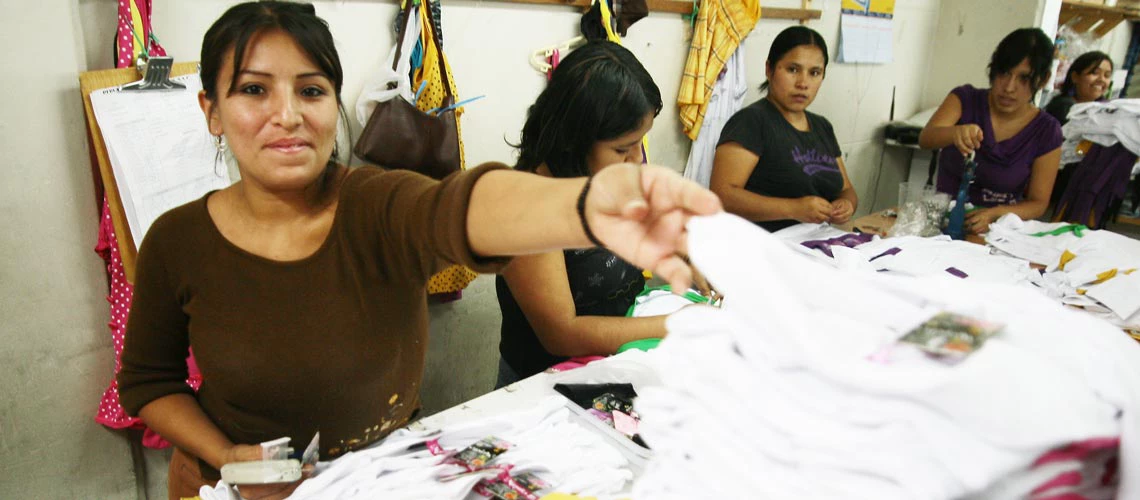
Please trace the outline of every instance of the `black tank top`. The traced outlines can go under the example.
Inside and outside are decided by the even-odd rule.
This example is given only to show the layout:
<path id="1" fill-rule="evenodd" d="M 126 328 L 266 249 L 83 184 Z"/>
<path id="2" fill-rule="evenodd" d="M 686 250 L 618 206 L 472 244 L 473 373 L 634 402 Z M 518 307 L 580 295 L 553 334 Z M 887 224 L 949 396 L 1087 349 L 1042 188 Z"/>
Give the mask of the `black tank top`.
<path id="1" fill-rule="evenodd" d="M 640 269 L 626 262 L 607 250 L 599 248 L 564 251 L 564 255 L 570 289 L 578 316 L 624 316 L 638 294 L 644 289 L 645 280 Z M 551 355 L 543 347 L 503 278 L 496 277 L 496 291 L 502 315 L 500 353 L 509 366 L 517 372 L 520 377 L 528 377 L 568 358 Z"/>

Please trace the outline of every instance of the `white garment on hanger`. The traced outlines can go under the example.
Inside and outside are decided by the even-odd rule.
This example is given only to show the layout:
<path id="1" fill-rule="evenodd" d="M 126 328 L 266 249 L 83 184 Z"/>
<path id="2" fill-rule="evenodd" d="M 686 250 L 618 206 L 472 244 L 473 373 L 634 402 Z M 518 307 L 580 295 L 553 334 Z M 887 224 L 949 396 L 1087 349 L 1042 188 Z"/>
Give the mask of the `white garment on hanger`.
<path id="1" fill-rule="evenodd" d="M 725 123 L 741 108 L 748 89 L 745 67 L 745 50 L 742 42 L 725 63 L 723 72 L 716 82 L 706 107 L 705 114 L 697 139 L 693 142 L 684 172 L 685 177 L 707 188 L 710 182 L 716 146 Z"/>

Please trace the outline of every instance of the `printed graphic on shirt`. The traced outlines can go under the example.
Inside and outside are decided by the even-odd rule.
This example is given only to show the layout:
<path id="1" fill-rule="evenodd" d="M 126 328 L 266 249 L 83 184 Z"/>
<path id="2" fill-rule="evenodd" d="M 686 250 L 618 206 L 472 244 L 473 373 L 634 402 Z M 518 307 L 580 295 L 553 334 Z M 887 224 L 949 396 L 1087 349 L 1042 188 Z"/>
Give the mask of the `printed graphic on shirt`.
<path id="1" fill-rule="evenodd" d="M 817 174 L 826 172 L 839 173 L 835 158 L 832 157 L 815 149 L 802 150 L 796 145 L 792 150 L 792 156 L 793 160 L 803 171 L 806 175 L 813 176 Z"/>
<path id="2" fill-rule="evenodd" d="M 901 338 L 901 342 L 911 344 L 928 353 L 945 358 L 952 362 L 957 361 L 980 349 L 987 339 L 1001 331 L 1004 325 L 948 312 L 940 312 Z"/>
<path id="3" fill-rule="evenodd" d="M 1018 201 L 1015 193 L 1003 192 L 996 191 L 985 187 L 980 188 L 981 203 L 986 206 L 1015 204 Z"/>

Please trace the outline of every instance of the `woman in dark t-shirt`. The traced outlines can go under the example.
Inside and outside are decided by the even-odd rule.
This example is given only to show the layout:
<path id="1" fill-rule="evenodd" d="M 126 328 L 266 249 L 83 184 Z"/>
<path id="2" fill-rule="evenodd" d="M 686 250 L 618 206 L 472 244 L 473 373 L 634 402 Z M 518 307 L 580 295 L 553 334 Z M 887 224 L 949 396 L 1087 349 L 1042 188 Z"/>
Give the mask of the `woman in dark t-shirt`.
<path id="1" fill-rule="evenodd" d="M 518 257 L 497 277 L 496 288 L 502 316 L 498 387 L 529 376 L 572 356 L 613 354 L 626 341 L 665 336 L 664 317 L 628 318 L 623 316 L 645 284 L 641 269 L 616 256 L 603 247 Z M 660 92 L 647 71 L 627 49 L 608 41 L 592 41 L 570 53 L 554 71 L 550 82 L 530 108 L 522 133 L 517 168 L 550 177 L 575 178 L 590 176 L 613 164 L 643 162 L 643 139 L 662 107 Z"/>
<path id="2" fill-rule="evenodd" d="M 831 125 L 825 118 L 805 110 L 814 99 L 823 81 L 828 60 L 826 45 L 819 33 L 803 26 L 793 26 L 780 33 L 773 42 L 765 66 L 768 80 L 760 89 L 769 91 L 766 97 L 736 113 L 726 124 L 719 138 L 710 185 L 711 190 L 720 196 L 726 210 L 753 221 L 769 231 L 775 231 L 799 222 L 829 222 L 841 224 L 849 220 L 858 205 L 858 197 L 848 178 L 840 149 Z"/>
<path id="3" fill-rule="evenodd" d="M 976 165 L 973 183 L 968 188 L 968 201 L 979 208 L 967 214 L 964 228 L 974 234 L 987 233 L 990 224 L 1006 213 L 1013 213 L 1025 220 L 1041 217 L 1046 210 L 1060 161 L 1062 137 L 1059 123 L 1050 115 L 1041 111 L 1033 102 L 1034 96 L 1045 84 L 1052 67 L 1053 43 L 1040 29 L 1024 28 L 1012 32 L 1001 41 L 991 57 L 988 72 L 991 88 L 979 89 L 966 85 L 953 89 L 933 115 L 920 135 L 919 143 L 923 148 L 940 149 L 937 189 L 956 198 L 965 169 L 964 156 L 974 152 Z"/>

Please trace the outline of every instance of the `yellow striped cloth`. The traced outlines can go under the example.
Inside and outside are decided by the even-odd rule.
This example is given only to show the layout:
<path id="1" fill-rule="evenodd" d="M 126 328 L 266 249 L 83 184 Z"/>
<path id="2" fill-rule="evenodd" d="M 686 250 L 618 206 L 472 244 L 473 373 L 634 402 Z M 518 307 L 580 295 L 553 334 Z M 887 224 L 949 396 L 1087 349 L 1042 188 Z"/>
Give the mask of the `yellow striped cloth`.
<path id="1" fill-rule="evenodd" d="M 726 61 L 755 26 L 761 15 L 759 0 L 701 0 L 693 32 L 692 40 L 677 98 L 679 117 L 686 135 L 695 141 L 699 133 L 713 88 Z"/>

